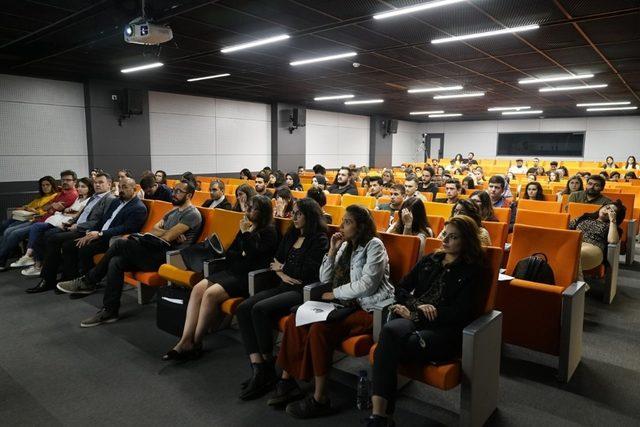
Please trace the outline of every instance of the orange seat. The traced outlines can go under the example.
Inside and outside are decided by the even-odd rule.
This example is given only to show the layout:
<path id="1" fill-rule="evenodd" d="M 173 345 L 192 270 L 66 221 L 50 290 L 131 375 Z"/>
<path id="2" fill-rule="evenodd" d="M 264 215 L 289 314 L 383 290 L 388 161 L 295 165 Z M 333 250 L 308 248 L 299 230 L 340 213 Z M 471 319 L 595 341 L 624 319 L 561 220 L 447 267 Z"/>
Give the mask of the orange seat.
<path id="1" fill-rule="evenodd" d="M 527 199 L 522 199 L 518 201 L 518 209 L 522 209 L 536 211 L 540 212 L 561 213 L 561 202 L 553 201 L 542 201 Z"/>
<path id="2" fill-rule="evenodd" d="M 504 248 L 507 240 L 509 225 L 508 223 L 487 221 L 483 221 L 482 224 L 484 228 L 488 231 L 491 241 L 491 245 L 497 247 Z"/>
<path id="3" fill-rule="evenodd" d="M 296 199 L 301 199 L 306 197 L 307 193 L 306 191 L 291 191 L 292 196 Z"/>
<path id="4" fill-rule="evenodd" d="M 435 202 L 424 202 L 426 212 L 428 216 L 440 216 L 444 218 L 450 218 L 453 206 L 452 204 L 441 203 Z"/>
<path id="5" fill-rule="evenodd" d="M 547 213 L 541 214 L 540 212 L 517 208 L 515 224 L 519 224 L 536 226 L 548 228 L 561 229 L 567 229 L 569 224 L 570 215 L 565 213 Z"/>
<path id="6" fill-rule="evenodd" d="M 196 191 L 192 199 L 192 203 L 196 206 L 202 206 L 203 203 L 209 199 L 210 199 L 210 194 L 209 192 L 201 191 Z"/>
<path id="7" fill-rule="evenodd" d="M 427 217 L 430 227 L 433 231 L 434 237 L 437 237 L 441 232 L 444 228 L 444 225 L 446 221 L 446 218 L 442 216 L 436 215 L 427 215 Z"/>
<path id="8" fill-rule="evenodd" d="M 343 206 L 325 205 L 323 209 L 327 213 L 332 216 L 332 225 L 340 225 L 343 217 L 347 209 Z"/>
<path id="9" fill-rule="evenodd" d="M 509 208 L 502 208 L 494 207 L 493 209 L 495 215 L 499 222 L 503 222 L 508 223 L 510 222 L 511 209 Z"/>
<path id="10" fill-rule="evenodd" d="M 432 253 L 441 248 L 442 246 L 442 240 L 435 238 L 427 238 L 425 242 L 424 252 L 423 255 L 427 255 Z"/>
<path id="11" fill-rule="evenodd" d="M 386 210 L 379 210 L 369 209 L 369 211 L 375 224 L 376 224 L 376 228 L 379 232 L 383 232 L 387 230 L 389 225 L 391 212 Z"/>
<path id="12" fill-rule="evenodd" d="M 376 205 L 376 198 L 369 196 L 355 196 L 348 194 L 342 196 L 341 206 L 345 207 L 356 204 L 357 205 L 361 205 L 369 209 L 374 209 Z"/>
<path id="13" fill-rule="evenodd" d="M 340 206 L 341 204 L 342 196 L 339 194 L 326 194 L 327 204 L 328 205 Z"/>

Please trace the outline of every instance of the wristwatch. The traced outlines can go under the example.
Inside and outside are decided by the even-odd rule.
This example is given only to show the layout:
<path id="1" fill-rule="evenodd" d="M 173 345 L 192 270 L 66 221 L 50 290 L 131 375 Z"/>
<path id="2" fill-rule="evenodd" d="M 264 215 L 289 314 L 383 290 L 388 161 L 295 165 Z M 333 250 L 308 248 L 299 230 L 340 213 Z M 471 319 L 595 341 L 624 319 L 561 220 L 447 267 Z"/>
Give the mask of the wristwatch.
<path id="1" fill-rule="evenodd" d="M 103 236 L 103 232 L 101 230 L 98 234 L 98 237 L 102 237 Z"/>

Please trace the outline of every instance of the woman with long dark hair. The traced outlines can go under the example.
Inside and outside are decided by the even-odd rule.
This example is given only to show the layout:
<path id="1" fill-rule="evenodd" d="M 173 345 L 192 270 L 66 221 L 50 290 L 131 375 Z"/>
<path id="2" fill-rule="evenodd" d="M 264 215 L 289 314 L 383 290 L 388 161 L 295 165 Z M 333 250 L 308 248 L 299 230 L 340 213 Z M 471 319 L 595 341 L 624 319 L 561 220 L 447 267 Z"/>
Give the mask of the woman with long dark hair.
<path id="1" fill-rule="evenodd" d="M 327 228 L 320 206 L 311 198 L 303 198 L 296 202 L 292 215 L 292 224 L 280 243 L 270 268 L 277 276 L 280 281 L 279 285 L 251 296 L 240 304 L 236 312 L 243 343 L 251 364 L 253 372 L 252 377 L 243 384 L 243 390 L 240 395 L 241 400 L 251 400 L 262 396 L 272 389 L 277 379 L 273 354 L 273 322 L 290 313 L 291 308 L 304 302 L 302 292 L 305 285 L 318 281 L 320 266 L 328 247 Z"/>
<path id="2" fill-rule="evenodd" d="M 240 179 L 245 180 L 254 180 L 254 177 L 249 169 L 245 168 L 243 168 L 240 172 Z"/>
<path id="3" fill-rule="evenodd" d="M 167 185 L 167 175 L 165 171 L 161 170 L 157 170 L 154 175 L 155 177 L 156 183 L 159 185 Z"/>
<path id="4" fill-rule="evenodd" d="M 527 183 L 522 199 L 544 201 L 544 194 L 542 185 L 536 181 Z M 513 232 L 514 227 L 517 214 L 518 203 L 517 201 L 511 204 L 511 209 L 509 223 L 509 233 Z"/>
<path id="5" fill-rule="evenodd" d="M 394 182 L 394 176 L 392 171 L 387 169 L 384 169 L 382 173 L 383 187 L 387 188 L 391 188 L 395 183 Z"/>
<path id="6" fill-rule="evenodd" d="M 248 281 L 248 272 L 267 268 L 272 260 L 278 244 L 278 235 L 273 220 L 271 198 L 257 195 L 249 199 L 247 213 L 240 221 L 239 230 L 232 244 L 225 252 L 225 268 L 212 274 L 195 285 L 190 295 L 182 337 L 172 349 L 163 356 L 163 360 L 184 360 L 200 356 L 202 348 L 202 341 L 208 330 L 218 328 L 221 319 L 220 305 L 230 298 L 249 298 Z"/>
<path id="7" fill-rule="evenodd" d="M 285 185 L 292 191 L 303 191 L 303 187 L 300 181 L 299 175 L 295 172 L 291 172 L 286 174 L 285 179 Z"/>
<path id="8" fill-rule="evenodd" d="M 285 186 L 284 186 L 276 190 L 275 197 L 276 202 L 275 207 L 274 216 L 281 218 L 291 218 L 291 214 L 293 209 L 294 198 L 290 190 Z"/>
<path id="9" fill-rule="evenodd" d="M 236 188 L 235 193 L 236 197 L 236 201 L 233 207 L 233 210 L 239 212 L 247 212 L 248 205 L 248 201 L 257 194 L 254 188 L 247 184 L 241 184 Z"/>
<path id="10" fill-rule="evenodd" d="M 478 237 L 483 246 L 491 246 L 491 239 L 489 233 L 482 225 L 482 220 L 480 216 L 480 212 L 475 202 L 467 199 L 463 199 L 455 203 L 452 207 L 450 219 L 462 215 L 466 216 L 475 221 L 478 228 Z M 443 240 L 445 233 L 445 229 L 438 235 L 437 239 Z"/>
<path id="11" fill-rule="evenodd" d="M 567 182 L 565 189 L 559 193 L 560 199 L 562 195 L 568 195 L 574 192 L 579 191 L 584 191 L 584 184 L 580 175 L 573 175 Z"/>
<path id="12" fill-rule="evenodd" d="M 625 167 L 626 170 L 635 170 L 640 169 L 640 165 L 637 164 L 635 156 L 629 156 L 626 162 Z"/>
<path id="13" fill-rule="evenodd" d="M 37 197 L 29 203 L 21 207 L 20 209 L 31 213 L 37 216 L 46 214 L 46 209 L 43 209 L 58 195 L 58 187 L 55 178 L 48 176 L 44 176 L 38 180 L 38 197 Z M 10 218 L 0 223 L 0 241 L 1 237 L 5 231 L 11 228 L 24 226 L 28 226 L 32 223 L 28 220 L 11 219 Z"/>
<path id="14" fill-rule="evenodd" d="M 371 333 L 373 321 L 372 313 L 375 304 L 393 295 L 393 288 L 389 281 L 389 261 L 384 244 L 377 236 L 375 224 L 368 210 L 362 206 L 352 205 L 347 207 L 339 232 L 333 234 L 328 254 L 324 258 L 320 271 L 320 282 L 332 284 L 332 291 L 323 294 L 321 299 L 330 301 L 336 299 L 350 306 L 352 312 L 346 313 L 344 319 L 322 322 L 296 327 L 293 317 L 287 322 L 277 360 L 283 372 L 275 393 L 269 401 L 269 405 L 282 405 L 287 403 L 286 412 L 296 418 L 312 418 L 330 414 L 330 402 L 327 395 L 327 375 L 331 365 L 333 353 L 343 340 L 351 336 Z M 315 389 L 313 394 L 302 400 L 294 402 L 302 396 L 302 392 L 293 378 L 300 380 L 315 379 Z"/>
<path id="15" fill-rule="evenodd" d="M 605 169 L 617 169 L 618 167 L 617 163 L 616 165 L 612 156 L 607 156 L 603 165 L 602 163 L 602 168 Z"/>
<path id="16" fill-rule="evenodd" d="M 433 232 L 429 224 L 424 204 L 418 197 L 410 197 L 403 202 L 399 210 L 398 220 L 390 226 L 387 232 L 395 234 L 401 234 L 417 236 L 420 240 L 420 253 L 423 253 L 427 237 L 433 237 Z"/>
<path id="17" fill-rule="evenodd" d="M 494 211 L 490 196 L 486 191 L 482 190 L 476 190 L 470 196 L 469 200 L 475 202 L 479 210 L 480 216 L 482 221 L 498 222 L 497 218 Z"/>
<path id="18" fill-rule="evenodd" d="M 383 426 L 394 425 L 390 419 L 394 414 L 397 384 L 397 368 L 400 363 L 437 363 L 453 359 L 461 354 L 462 330 L 472 319 L 476 280 L 483 267 L 484 252 L 478 237 L 479 233 L 476 221 L 464 215 L 449 218 L 445 226 L 442 249 L 421 259 L 413 269 L 395 288 L 395 304 L 388 309 L 394 318 L 384 325 L 374 354 L 373 377 L 372 415 L 367 421 L 367 426 Z"/>

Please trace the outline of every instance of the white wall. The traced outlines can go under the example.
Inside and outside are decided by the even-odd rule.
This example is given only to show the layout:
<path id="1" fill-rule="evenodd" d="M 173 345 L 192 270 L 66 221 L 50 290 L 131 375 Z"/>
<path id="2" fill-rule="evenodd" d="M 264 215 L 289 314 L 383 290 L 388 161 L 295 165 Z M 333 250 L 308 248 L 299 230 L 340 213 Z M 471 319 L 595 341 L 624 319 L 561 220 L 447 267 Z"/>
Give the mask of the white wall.
<path id="1" fill-rule="evenodd" d="M 50 175 L 57 178 L 62 170 L 67 169 L 75 170 L 79 176 L 86 176 L 88 172 L 88 164 L 84 102 L 84 89 L 81 83 L 59 81 L 8 75 L 0 75 L 0 181 L 25 181 L 36 180 L 45 175 Z"/>
<path id="2" fill-rule="evenodd" d="M 424 159 L 424 152 L 422 144 L 422 133 L 425 133 L 426 124 L 403 121 L 399 121 L 397 133 L 393 135 L 392 156 L 392 165 L 398 166 L 405 162 L 422 162 Z"/>
<path id="3" fill-rule="evenodd" d="M 613 156 L 616 161 L 624 161 L 630 155 L 640 155 L 640 116 L 594 117 L 558 119 L 493 120 L 489 121 L 451 122 L 428 123 L 428 132 L 445 134 L 444 157 L 452 157 L 457 153 L 462 153 L 464 157 L 469 151 L 473 151 L 478 158 L 496 157 L 497 143 L 497 137 L 499 132 L 567 132 L 576 131 L 585 132 L 585 149 L 583 158 L 571 158 L 578 160 L 603 160 L 608 155 Z"/>
<path id="4" fill-rule="evenodd" d="M 316 164 L 321 164 L 327 168 L 335 168 L 352 163 L 359 165 L 369 165 L 369 125 L 369 117 L 315 110 L 307 110 L 305 131 L 306 135 L 306 167 L 310 168 Z"/>
<path id="5" fill-rule="evenodd" d="M 179 174 L 188 170 L 195 173 L 229 173 L 238 172 L 245 167 L 255 171 L 271 163 L 271 131 L 270 106 L 265 104 L 182 95 L 149 91 L 151 156 L 152 170 L 163 169 L 169 174 Z"/>

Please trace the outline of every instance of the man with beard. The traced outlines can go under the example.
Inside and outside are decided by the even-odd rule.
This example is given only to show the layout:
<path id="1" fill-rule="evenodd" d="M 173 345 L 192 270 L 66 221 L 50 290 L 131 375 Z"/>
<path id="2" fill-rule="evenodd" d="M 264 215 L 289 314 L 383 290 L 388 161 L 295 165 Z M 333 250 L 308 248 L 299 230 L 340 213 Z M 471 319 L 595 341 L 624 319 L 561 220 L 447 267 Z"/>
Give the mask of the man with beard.
<path id="1" fill-rule="evenodd" d="M 328 191 L 332 194 L 341 194 L 339 195 L 349 194 L 357 196 L 358 194 L 357 188 L 350 182 L 350 169 L 347 167 L 341 167 L 336 176 L 334 184 L 329 187 Z"/>
<path id="2" fill-rule="evenodd" d="M 587 181 L 586 188 L 584 191 L 578 191 L 574 192 L 569 195 L 568 202 L 582 203 L 598 205 L 605 205 L 613 203 L 610 199 L 601 194 L 605 187 L 606 180 L 601 175 L 591 175 Z"/>
<path id="3" fill-rule="evenodd" d="M 81 322 L 80 327 L 90 327 L 117 321 L 119 317 L 120 299 L 124 283 L 124 273 L 128 271 L 151 272 L 155 271 L 165 262 L 167 250 L 180 250 L 194 243 L 200 231 L 202 220 L 200 213 L 191 201 L 196 188 L 191 181 L 184 180 L 174 186 L 172 202 L 175 207 L 153 226 L 149 233 L 132 235 L 127 239 L 118 239 L 110 246 L 105 255 L 97 265 L 83 276 L 73 280 L 59 283 L 56 287 L 63 292 L 73 294 L 89 294 L 95 291 L 97 283 L 106 276 L 106 284 L 102 308 L 96 315 Z"/>
<path id="4" fill-rule="evenodd" d="M 254 187 L 257 195 L 262 195 L 273 199 L 273 194 L 267 187 L 268 176 L 264 175 L 263 173 L 259 173 L 255 178 L 255 183 Z"/>

